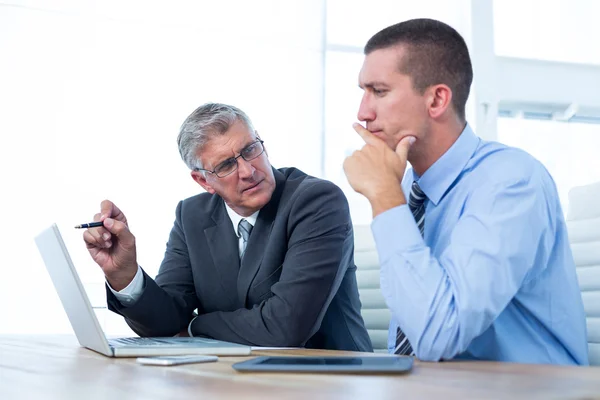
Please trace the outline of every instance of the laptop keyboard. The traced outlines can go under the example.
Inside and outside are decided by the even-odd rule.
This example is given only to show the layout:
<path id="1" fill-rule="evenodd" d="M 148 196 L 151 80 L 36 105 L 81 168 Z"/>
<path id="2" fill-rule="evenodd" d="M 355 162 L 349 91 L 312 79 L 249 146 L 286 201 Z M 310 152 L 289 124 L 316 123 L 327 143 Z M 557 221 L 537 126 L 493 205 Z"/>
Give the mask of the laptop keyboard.
<path id="1" fill-rule="evenodd" d="M 168 342 L 160 339 L 152 338 L 133 337 L 131 338 L 121 338 L 111 339 L 110 342 L 116 344 L 123 345 L 146 346 L 156 346 L 163 345 Z"/>
<path id="2" fill-rule="evenodd" d="M 193 337 L 193 338 L 188 337 L 166 338 L 155 338 L 133 337 L 128 338 L 116 338 L 108 340 L 111 344 L 124 346 L 159 346 L 167 344 L 174 345 L 184 345 L 188 343 L 201 344 L 199 343 L 210 344 L 218 343 L 213 339 Z"/>

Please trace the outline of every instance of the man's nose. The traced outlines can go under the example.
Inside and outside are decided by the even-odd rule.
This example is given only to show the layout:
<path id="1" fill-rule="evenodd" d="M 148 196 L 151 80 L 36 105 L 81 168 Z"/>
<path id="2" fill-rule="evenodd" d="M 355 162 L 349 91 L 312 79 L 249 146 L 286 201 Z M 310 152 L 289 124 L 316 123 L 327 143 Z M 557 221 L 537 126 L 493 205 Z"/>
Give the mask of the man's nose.
<path id="1" fill-rule="evenodd" d="M 361 101 L 358 112 L 357 117 L 359 121 L 373 121 L 375 118 L 375 113 L 372 106 L 367 93 L 365 93 L 362 98 Z"/>
<path id="2" fill-rule="evenodd" d="M 250 161 L 247 161 L 241 157 L 237 159 L 238 165 L 238 175 L 242 178 L 247 178 L 252 176 L 255 170 L 253 166 Z"/>

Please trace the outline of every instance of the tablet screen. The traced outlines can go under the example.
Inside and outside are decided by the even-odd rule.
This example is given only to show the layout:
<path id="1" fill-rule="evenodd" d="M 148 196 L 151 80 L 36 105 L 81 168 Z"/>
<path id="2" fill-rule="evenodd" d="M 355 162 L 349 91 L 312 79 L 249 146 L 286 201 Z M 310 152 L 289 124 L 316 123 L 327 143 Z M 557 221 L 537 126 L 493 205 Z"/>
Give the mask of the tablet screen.
<path id="1" fill-rule="evenodd" d="M 397 364 L 399 359 L 394 357 L 366 357 L 362 358 L 356 357 L 326 357 L 328 358 L 320 357 L 268 357 L 256 363 L 258 364 L 277 365 L 360 365 L 366 364 L 387 365 L 392 365 Z"/>
<path id="2" fill-rule="evenodd" d="M 354 356 L 320 357 L 297 357 L 299 356 L 275 357 L 263 356 L 234 364 L 233 368 L 240 371 L 294 371 L 303 372 L 314 371 L 337 372 L 379 372 L 398 373 L 407 372 L 411 370 L 413 363 L 413 357 L 375 356 L 360 357 Z"/>

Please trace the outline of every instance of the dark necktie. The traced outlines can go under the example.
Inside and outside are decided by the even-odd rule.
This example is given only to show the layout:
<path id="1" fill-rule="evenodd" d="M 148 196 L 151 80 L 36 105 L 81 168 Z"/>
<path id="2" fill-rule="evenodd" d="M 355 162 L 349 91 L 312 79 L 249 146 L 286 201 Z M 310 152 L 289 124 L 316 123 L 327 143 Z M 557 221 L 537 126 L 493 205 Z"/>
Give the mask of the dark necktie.
<path id="1" fill-rule="evenodd" d="M 425 209 L 425 205 L 424 203 L 427 197 L 426 196 L 419 186 L 417 182 L 413 182 L 411 189 L 411 192 L 409 196 L 409 208 L 412 213 L 415 220 L 422 236 L 424 235 Z"/>
<path id="2" fill-rule="evenodd" d="M 252 224 L 250 224 L 247 220 L 243 219 L 239 222 L 238 229 L 239 233 L 243 239 L 243 243 L 242 250 L 240 254 L 240 259 L 242 258 L 245 252 L 248 240 L 250 235 L 253 228 Z"/>
<path id="3" fill-rule="evenodd" d="M 425 213 L 425 207 L 424 203 L 426 199 L 426 195 L 420 188 L 417 182 L 413 182 L 408 202 L 409 208 L 416 222 L 422 237 L 424 233 Z M 407 337 L 398 326 L 396 334 L 395 350 L 394 353 L 401 355 L 415 355 Z"/>

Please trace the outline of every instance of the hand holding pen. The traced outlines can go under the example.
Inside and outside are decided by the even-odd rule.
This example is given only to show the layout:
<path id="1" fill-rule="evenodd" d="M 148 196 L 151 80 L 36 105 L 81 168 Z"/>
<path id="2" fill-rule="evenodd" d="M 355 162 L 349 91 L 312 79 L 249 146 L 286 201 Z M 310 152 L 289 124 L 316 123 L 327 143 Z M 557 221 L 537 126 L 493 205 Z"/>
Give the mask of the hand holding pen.
<path id="1" fill-rule="evenodd" d="M 101 203 L 101 211 L 95 215 L 92 223 L 78 225 L 76 228 L 95 228 L 85 230 L 83 236 L 87 249 L 94 260 L 102 269 L 111 287 L 115 290 L 120 291 L 128 285 L 137 273 L 137 269 L 135 237 L 129 230 L 126 217 L 116 205 L 107 199 Z"/>

